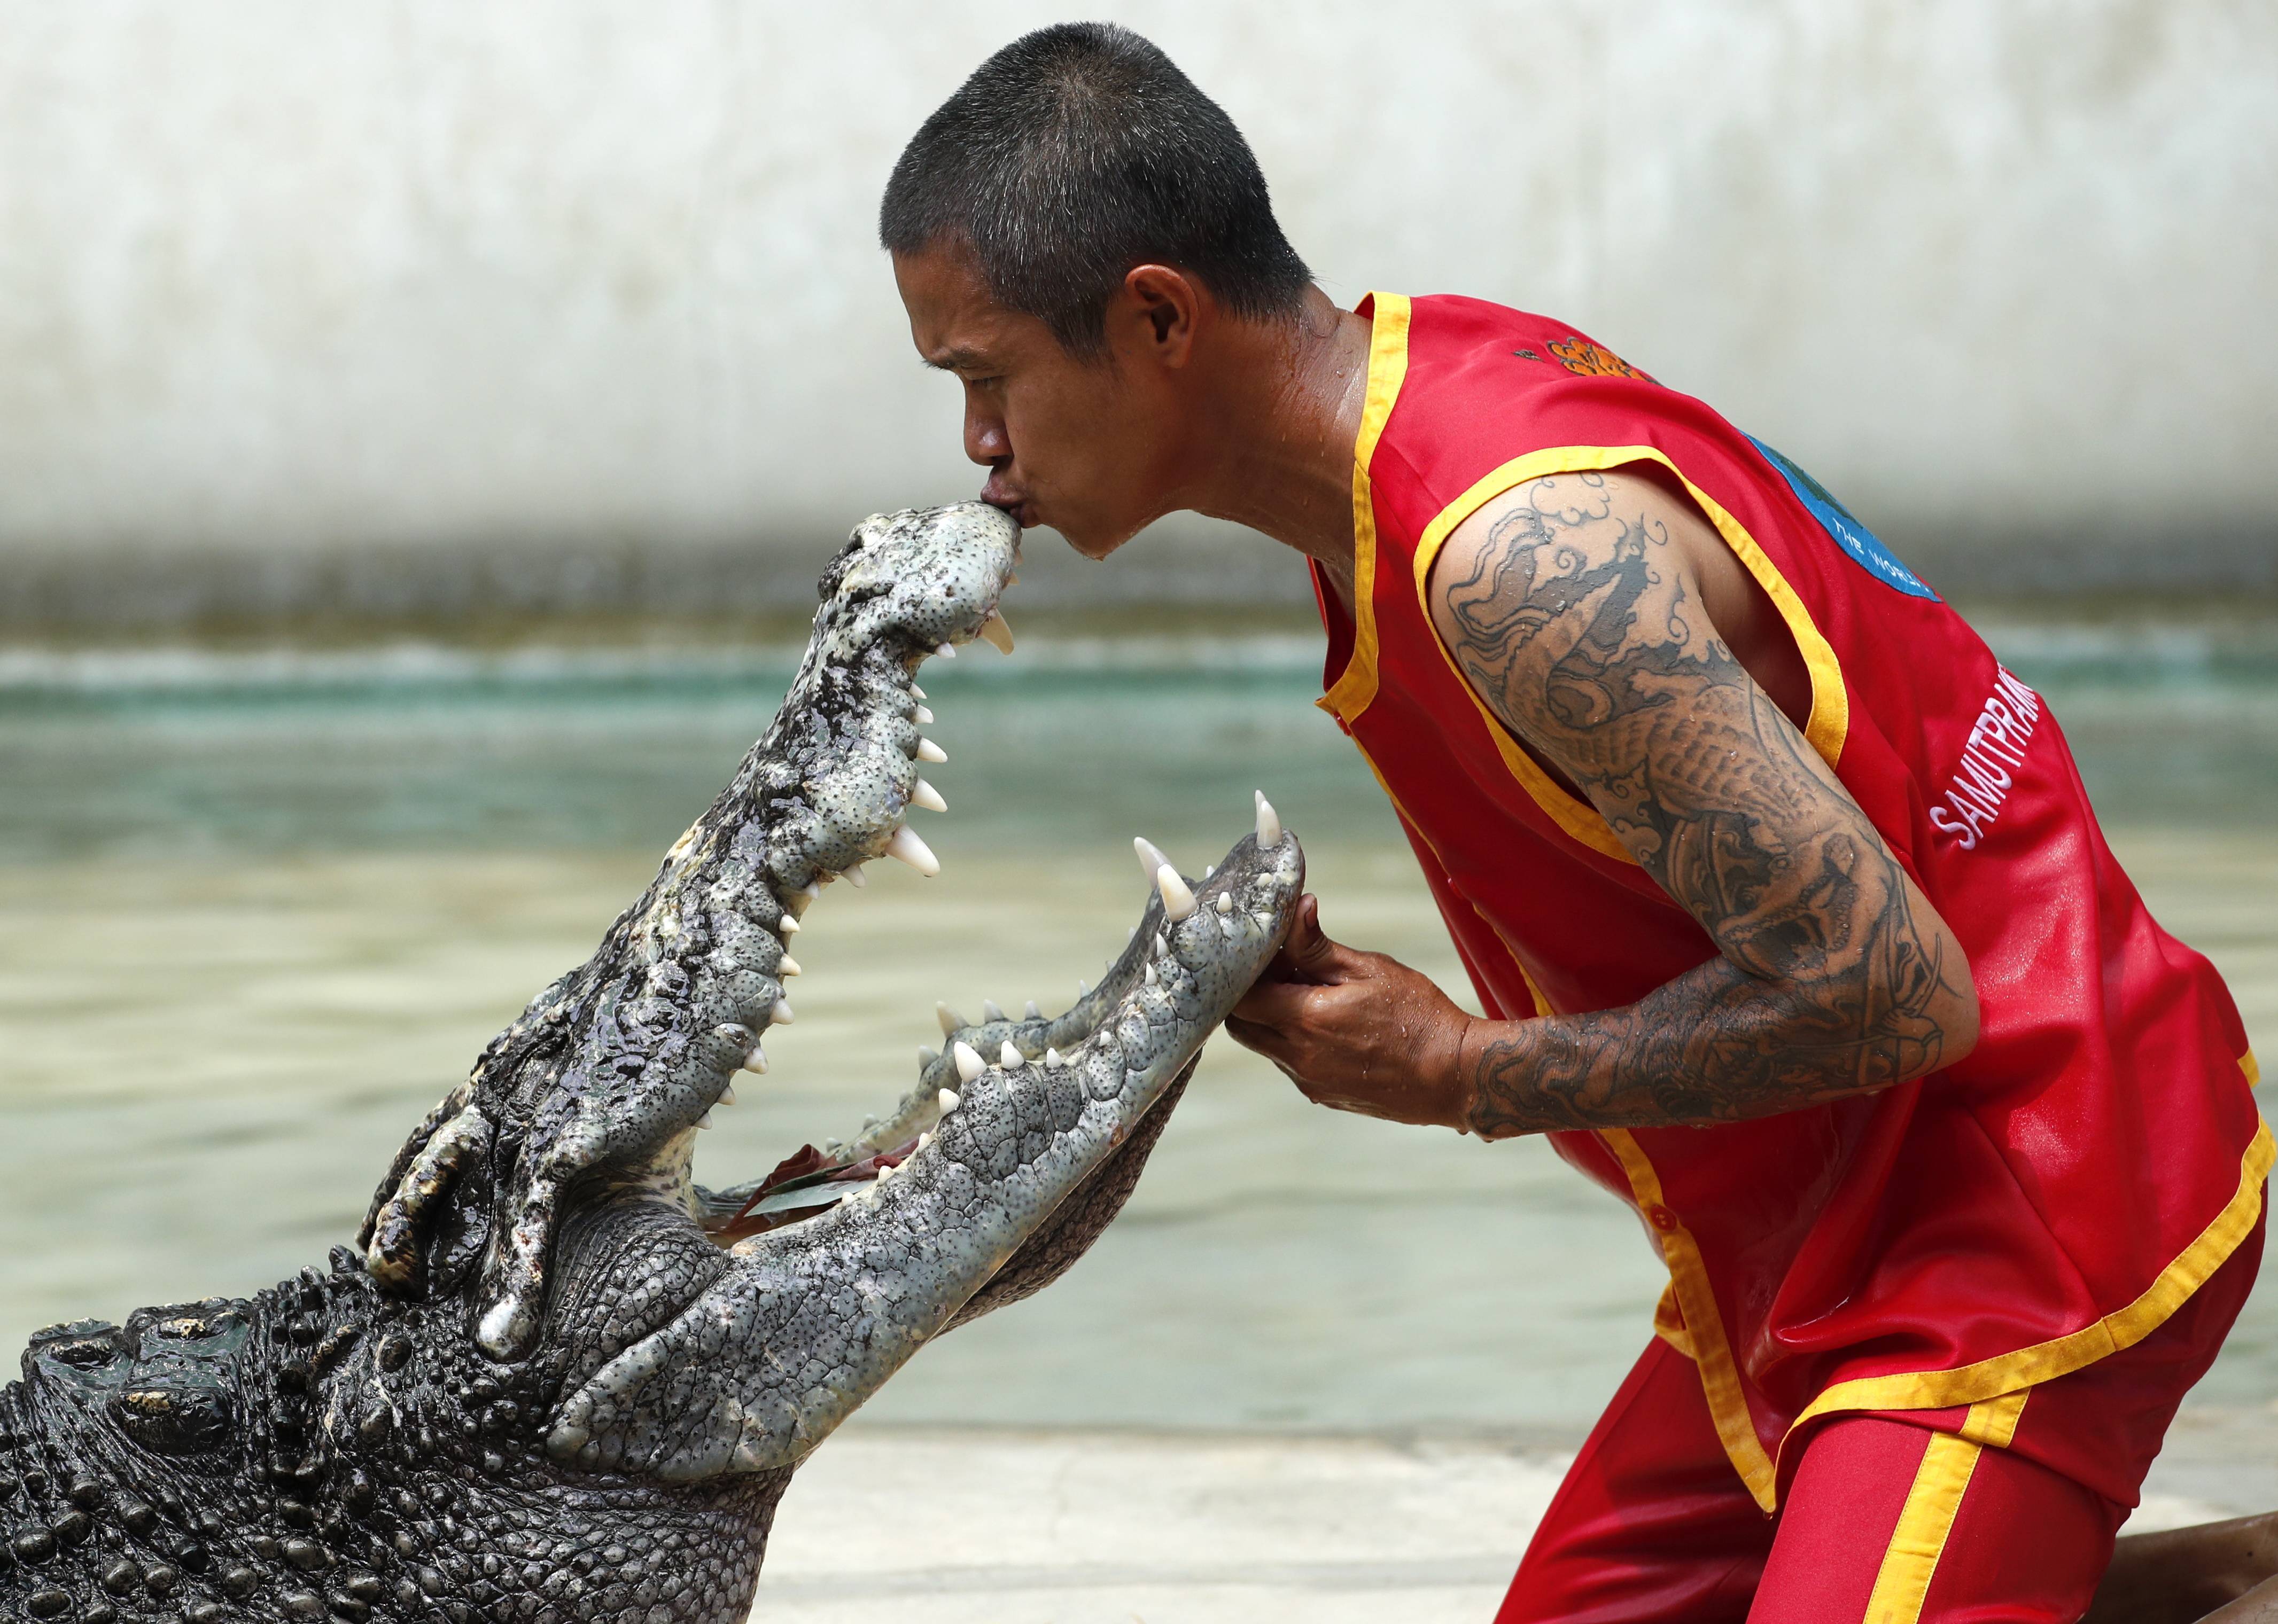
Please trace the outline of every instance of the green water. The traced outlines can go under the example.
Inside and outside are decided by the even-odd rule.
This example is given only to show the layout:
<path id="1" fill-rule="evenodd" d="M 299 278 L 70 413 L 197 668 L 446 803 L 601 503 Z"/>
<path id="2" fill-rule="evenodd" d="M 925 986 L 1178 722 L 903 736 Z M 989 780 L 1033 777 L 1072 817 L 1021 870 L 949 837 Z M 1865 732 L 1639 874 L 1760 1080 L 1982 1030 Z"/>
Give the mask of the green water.
<path id="1" fill-rule="evenodd" d="M 402 1132 L 535 987 L 584 954 L 764 724 L 792 667 L 787 650 L 646 650 L 485 655 L 405 648 L 334 654 L 0 653 L 0 1341 L 61 1317 L 266 1284 L 344 1236 Z M 1255 1058 L 1220 1042 L 1122 1224 L 1054 1291 L 930 1348 L 873 1407 L 898 1421 L 1292 1427 L 1498 1426 L 1571 1436 L 1586 1422 L 1643 1342 L 1660 1270 L 1629 1216 L 1530 1144 L 1489 1147 L 1315 1110 Z M 1010 662 L 979 648 L 923 675 L 952 762 L 932 775 L 953 809 L 923 826 L 947 872 L 929 883 L 891 865 L 866 892 L 835 887 L 807 921 L 797 1024 L 769 1042 L 776 1067 L 705 1140 L 699 1173 L 728 1179 L 860 1118 L 902 1086 L 935 1000 L 1062 1003 L 1120 940 L 1141 895 L 1128 838 L 1142 832 L 1197 867 L 1247 827 L 1250 789 L 1263 786 L 1305 840 L 1332 931 L 1409 958 L 1461 994 L 1459 975 L 1382 798 L 1352 751 L 1310 703 L 1319 681 L 1311 638 L 1028 642 Z M 2278 635 L 2264 628 L 2008 625 L 1991 633 L 2009 663 L 2051 697 L 2125 859 L 2165 921 L 2222 965 L 2267 1052 L 2278 1045 Z M 2278 1313 L 2258 1301 L 2204 1392 L 2236 1405 L 2278 1396 Z"/>

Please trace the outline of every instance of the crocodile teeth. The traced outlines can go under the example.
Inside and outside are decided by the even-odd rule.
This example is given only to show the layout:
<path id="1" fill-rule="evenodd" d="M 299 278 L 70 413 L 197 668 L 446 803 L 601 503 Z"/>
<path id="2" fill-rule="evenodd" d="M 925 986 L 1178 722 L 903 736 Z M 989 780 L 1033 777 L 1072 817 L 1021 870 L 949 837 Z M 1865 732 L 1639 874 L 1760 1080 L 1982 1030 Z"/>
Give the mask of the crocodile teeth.
<path id="1" fill-rule="evenodd" d="M 1164 903 L 1166 917 L 1173 922 L 1182 920 L 1194 913 L 1197 906 L 1196 896 L 1173 866 L 1166 863 L 1157 869 L 1154 878 Z"/>
<path id="2" fill-rule="evenodd" d="M 920 1066 L 921 1071 L 931 1067 L 940 1057 L 939 1051 L 924 1045 L 919 1045 L 917 1048 Z"/>
<path id="3" fill-rule="evenodd" d="M 992 611 L 978 629 L 977 635 L 990 643 L 1002 653 L 1010 656 L 1014 651 L 1014 642 L 1008 624 L 1000 612 Z"/>
<path id="4" fill-rule="evenodd" d="M 797 919 L 786 913 L 778 923 L 777 929 L 779 934 L 786 936 L 798 934 L 802 927 Z"/>
<path id="5" fill-rule="evenodd" d="M 918 741 L 915 754 L 917 759 L 936 764 L 945 763 L 948 759 L 945 752 L 931 740 L 921 736 Z"/>
<path id="6" fill-rule="evenodd" d="M 913 682 L 910 685 L 910 692 L 913 698 L 920 701 L 925 700 L 928 697 L 924 690 Z"/>
<path id="7" fill-rule="evenodd" d="M 1005 1070 L 1019 1070 L 1025 1064 L 1025 1057 L 1007 1039 L 1000 1046 L 999 1063 Z"/>
<path id="8" fill-rule="evenodd" d="M 1217 897 L 1215 904 L 1216 911 L 1222 915 L 1229 914 L 1233 910 L 1234 904 L 1231 894 L 1227 892 L 1221 892 Z"/>
<path id="9" fill-rule="evenodd" d="M 935 720 L 934 714 L 926 705 L 919 705 L 914 709 L 912 719 L 920 725 L 931 725 Z"/>
<path id="10" fill-rule="evenodd" d="M 1024 1011 L 1024 1018 L 1030 1020 L 1039 1020 L 1044 1018 L 1037 1001 L 1031 999 L 1027 1002 Z"/>
<path id="11" fill-rule="evenodd" d="M 1063 1064 L 1064 1061 L 1055 1048 L 1048 1047 L 1045 1052 L 1044 1064 L 1049 1067 L 1056 1068 Z"/>
<path id="12" fill-rule="evenodd" d="M 1259 848 L 1278 847 L 1282 838 L 1282 828 L 1277 813 L 1261 791 L 1254 791 L 1256 809 L 1256 836 Z"/>
<path id="13" fill-rule="evenodd" d="M 843 875 L 855 888 L 865 888 L 868 882 L 863 863 L 859 861 L 843 872 Z"/>
<path id="14" fill-rule="evenodd" d="M 763 1076 L 768 1071 L 767 1058 L 761 1047 L 755 1044 L 745 1056 L 741 1064 L 743 1069 Z"/>
<path id="15" fill-rule="evenodd" d="M 956 1033 L 968 1024 L 944 1002 L 936 1002 L 936 1016 L 944 1035 L 953 1037 Z"/>
<path id="16" fill-rule="evenodd" d="M 969 1083 L 982 1075 L 988 1068 L 978 1053 L 964 1042 L 959 1041 L 952 1045 L 952 1053 L 961 1081 Z"/>
<path id="17" fill-rule="evenodd" d="M 921 777 L 914 781 L 909 797 L 910 804 L 936 812 L 947 812 L 947 804 L 936 789 Z"/>
<path id="18" fill-rule="evenodd" d="M 715 1101 L 715 1104 L 731 1106 L 736 1103 L 736 1096 L 732 1082 L 723 1087 L 722 1092 Z"/>
<path id="19" fill-rule="evenodd" d="M 1168 857 L 1145 837 L 1134 837 L 1133 845 L 1144 876 L 1152 883 L 1158 872 L 1169 863 Z"/>
<path id="20" fill-rule="evenodd" d="M 944 660 L 955 660 L 956 652 L 952 645 L 945 641 L 936 645 L 935 652 L 936 655 Z"/>
<path id="21" fill-rule="evenodd" d="M 1090 989 L 1087 982 L 1082 978 L 1078 978 L 1076 984 L 1078 987 L 1077 998 L 1079 1002 L 1088 996 Z"/>
<path id="22" fill-rule="evenodd" d="M 708 1109 L 699 1118 L 695 1125 L 696 1128 L 699 1130 L 706 1130 L 711 1128 L 714 1125 L 712 1109 Z"/>
<path id="23" fill-rule="evenodd" d="M 984 999 L 982 1006 L 984 1023 L 1005 1021 L 1006 1018 L 1005 1011 L 993 999 Z"/>
<path id="24" fill-rule="evenodd" d="M 940 1113 L 945 1116 L 954 1111 L 961 1102 L 961 1095 L 954 1090 L 944 1088 L 938 1092 L 937 1102 Z"/>
<path id="25" fill-rule="evenodd" d="M 772 1025 L 791 1025 L 795 1018 L 793 1011 L 787 999 L 779 999 L 770 1010 L 769 1020 Z"/>
<path id="26" fill-rule="evenodd" d="M 776 972 L 779 977 L 794 977 L 802 973 L 802 969 L 796 960 L 788 954 L 784 954 L 780 959 Z"/>
<path id="27" fill-rule="evenodd" d="M 923 876 L 935 877 L 941 872 L 939 861 L 923 840 L 906 825 L 897 829 L 886 849 L 886 855 L 905 863 Z"/>
<path id="28" fill-rule="evenodd" d="M 1150 987 L 1158 985 L 1158 978 L 1153 963 L 1150 961 L 1144 966 L 1143 973 L 1144 984 Z"/>

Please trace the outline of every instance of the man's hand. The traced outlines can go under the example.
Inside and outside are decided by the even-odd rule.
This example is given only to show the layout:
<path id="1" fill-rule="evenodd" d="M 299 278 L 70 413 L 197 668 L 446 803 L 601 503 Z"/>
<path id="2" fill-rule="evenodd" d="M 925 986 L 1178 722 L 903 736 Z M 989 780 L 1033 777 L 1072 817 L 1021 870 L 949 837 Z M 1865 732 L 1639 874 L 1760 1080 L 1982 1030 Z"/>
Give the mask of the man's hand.
<path id="1" fill-rule="evenodd" d="M 1269 1058 L 1315 1103 L 1406 1124 L 1464 1128 L 1470 1102 L 1462 1060 L 1464 1034 L 1473 1021 L 1425 976 L 1384 955 L 1357 951 L 1330 940 L 1320 929 L 1317 897 L 1302 898 L 1287 943 L 1226 1024 L 1235 1041 Z"/>

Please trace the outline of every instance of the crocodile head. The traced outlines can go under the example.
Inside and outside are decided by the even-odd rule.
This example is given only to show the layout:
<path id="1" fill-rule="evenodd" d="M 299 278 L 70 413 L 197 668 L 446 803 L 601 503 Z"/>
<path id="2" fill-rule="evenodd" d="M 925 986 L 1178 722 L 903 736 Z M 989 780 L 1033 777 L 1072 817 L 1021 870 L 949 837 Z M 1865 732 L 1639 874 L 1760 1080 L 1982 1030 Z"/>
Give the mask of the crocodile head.
<path id="1" fill-rule="evenodd" d="M 1018 528 L 991 507 L 968 505 L 872 518 L 829 563 L 807 653 L 773 724 L 589 960 L 542 991 L 409 1138 L 379 1186 L 356 1248 L 254 1298 L 140 1311 L 122 1328 L 88 1321 L 41 1334 L 0 1409 L 0 1599 L 36 1618 L 732 1620 L 747 1609 L 776 1503 L 798 1463 L 929 1338 L 1046 1284 L 1076 1259 L 1121 1206 L 1207 1038 L 1278 949 L 1303 881 L 1301 849 L 1259 797 L 1251 829 L 1204 875 L 1184 876 L 1141 841 L 1151 888 L 1135 932 L 1101 983 L 1061 1015 L 939 1017 L 944 1037 L 897 1104 L 823 1150 L 804 1147 L 768 1174 L 715 1191 L 692 1179 L 694 1136 L 740 1071 L 766 1071 L 762 1035 L 789 1018 L 790 945 L 824 887 L 883 856 L 936 868 L 908 812 L 943 805 L 919 767 L 937 760 L 916 669 L 975 637 L 1011 645 L 998 605 L 1018 557 Z"/>

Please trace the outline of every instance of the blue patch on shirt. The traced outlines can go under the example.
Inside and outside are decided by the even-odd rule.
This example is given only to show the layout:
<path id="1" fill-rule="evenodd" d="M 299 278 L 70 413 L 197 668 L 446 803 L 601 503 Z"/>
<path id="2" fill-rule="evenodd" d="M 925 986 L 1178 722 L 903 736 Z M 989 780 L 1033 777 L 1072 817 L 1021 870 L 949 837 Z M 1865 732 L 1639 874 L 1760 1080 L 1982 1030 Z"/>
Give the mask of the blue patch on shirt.
<path id="1" fill-rule="evenodd" d="M 1907 595 L 1938 602 L 1938 594 L 1895 557 L 1874 534 L 1854 518 L 1825 488 L 1791 460 L 1752 435 L 1747 438 L 1783 477 L 1801 502 L 1846 553 L 1885 585 Z"/>

